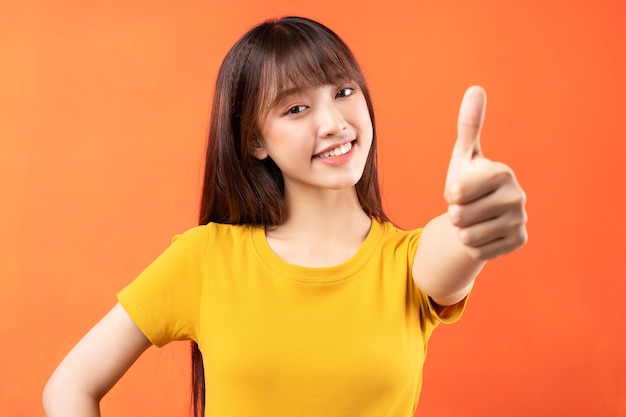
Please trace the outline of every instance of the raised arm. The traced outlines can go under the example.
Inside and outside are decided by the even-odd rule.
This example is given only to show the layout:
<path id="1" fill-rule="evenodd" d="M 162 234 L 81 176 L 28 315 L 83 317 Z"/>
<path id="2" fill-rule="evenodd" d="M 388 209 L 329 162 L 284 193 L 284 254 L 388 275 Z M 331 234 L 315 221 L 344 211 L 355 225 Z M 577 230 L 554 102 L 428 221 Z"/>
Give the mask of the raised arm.
<path id="1" fill-rule="evenodd" d="M 46 417 L 87 417 L 100 416 L 99 403 L 103 396 L 108 392 L 135 361 L 151 344 L 130 318 L 118 302 L 110 312 L 87 333 L 62 361 L 50 378 L 44 390 L 43 401 Z"/>
<path id="2" fill-rule="evenodd" d="M 527 241 L 525 202 L 526 196 L 518 183 L 512 170 L 503 163 L 491 161 L 483 157 L 479 141 L 484 115 L 486 96 L 482 88 L 476 86 L 468 88 L 461 105 L 458 121 L 458 135 L 449 165 L 444 196 L 448 204 L 448 211 L 429 222 L 424 228 L 416 254 L 412 273 L 416 284 L 438 304 L 442 306 L 452 305 L 462 300 L 472 288 L 475 279 L 487 260 L 509 253 L 523 246 Z"/>

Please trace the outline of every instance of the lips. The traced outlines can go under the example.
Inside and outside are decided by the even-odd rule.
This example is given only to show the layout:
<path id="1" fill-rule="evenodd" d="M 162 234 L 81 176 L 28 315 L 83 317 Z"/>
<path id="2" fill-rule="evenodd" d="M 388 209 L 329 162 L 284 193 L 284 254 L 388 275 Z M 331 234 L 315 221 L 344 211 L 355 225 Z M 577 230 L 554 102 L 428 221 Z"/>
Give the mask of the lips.
<path id="1" fill-rule="evenodd" d="M 349 152 L 352 148 L 354 142 L 348 142 L 343 144 L 324 152 L 314 155 L 314 158 L 330 158 L 339 156 L 344 155 Z"/>

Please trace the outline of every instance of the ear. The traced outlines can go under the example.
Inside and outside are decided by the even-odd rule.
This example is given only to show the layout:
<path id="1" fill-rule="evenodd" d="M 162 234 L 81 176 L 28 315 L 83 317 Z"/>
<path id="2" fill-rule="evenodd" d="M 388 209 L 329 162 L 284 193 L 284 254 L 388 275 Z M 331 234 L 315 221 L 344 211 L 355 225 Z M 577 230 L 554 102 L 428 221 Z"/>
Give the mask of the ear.
<path id="1" fill-rule="evenodd" d="M 249 146 L 250 153 L 256 158 L 260 160 L 266 159 L 269 155 L 267 151 L 264 146 L 262 139 L 256 136 L 251 139 Z"/>

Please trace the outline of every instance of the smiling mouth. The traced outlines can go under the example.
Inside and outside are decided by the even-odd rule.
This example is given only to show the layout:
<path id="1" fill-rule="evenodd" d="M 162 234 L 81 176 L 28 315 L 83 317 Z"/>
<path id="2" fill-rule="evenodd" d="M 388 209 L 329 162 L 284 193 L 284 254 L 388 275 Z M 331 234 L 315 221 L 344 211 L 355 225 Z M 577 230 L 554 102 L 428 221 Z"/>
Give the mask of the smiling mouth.
<path id="1" fill-rule="evenodd" d="M 354 141 L 347 143 L 343 145 L 341 145 L 335 148 L 317 155 L 314 155 L 314 158 L 320 158 L 322 159 L 335 157 L 344 155 L 348 153 L 352 148 L 353 144 Z"/>

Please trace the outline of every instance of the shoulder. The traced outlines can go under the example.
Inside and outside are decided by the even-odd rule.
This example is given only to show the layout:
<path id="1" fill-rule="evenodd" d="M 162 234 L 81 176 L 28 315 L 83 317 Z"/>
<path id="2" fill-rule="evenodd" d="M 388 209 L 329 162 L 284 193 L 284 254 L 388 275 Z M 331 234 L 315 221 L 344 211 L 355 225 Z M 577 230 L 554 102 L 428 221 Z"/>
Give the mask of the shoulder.
<path id="1" fill-rule="evenodd" d="M 397 259 L 412 265 L 414 256 L 417 250 L 423 228 L 411 229 L 403 229 L 389 222 L 383 222 L 381 223 L 375 222 L 381 230 L 380 241 L 380 255 L 389 259 Z"/>
<path id="2" fill-rule="evenodd" d="M 415 243 L 419 241 L 423 228 L 409 229 L 404 229 L 399 227 L 395 225 L 390 222 L 384 222 L 380 223 L 375 221 L 375 225 L 376 224 L 381 228 L 381 232 L 383 240 L 388 243 L 405 244 Z"/>
<path id="3" fill-rule="evenodd" d="M 189 229 L 182 233 L 175 235 L 172 240 L 173 243 L 182 241 L 188 243 L 207 244 L 216 239 L 218 240 L 239 239 L 249 236 L 253 226 L 245 225 L 237 225 L 214 223 L 208 223 L 208 224 L 196 226 Z"/>

